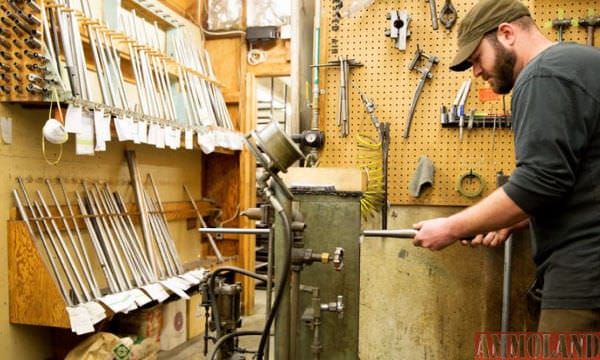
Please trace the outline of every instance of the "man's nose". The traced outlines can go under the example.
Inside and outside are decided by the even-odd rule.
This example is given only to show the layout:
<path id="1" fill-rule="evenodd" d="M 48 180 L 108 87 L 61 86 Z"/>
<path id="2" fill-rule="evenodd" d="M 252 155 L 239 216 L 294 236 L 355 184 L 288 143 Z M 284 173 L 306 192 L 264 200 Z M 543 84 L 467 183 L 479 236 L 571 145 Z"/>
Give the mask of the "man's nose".
<path id="1" fill-rule="evenodd" d="M 472 67 L 473 75 L 476 77 L 480 76 L 482 72 L 482 70 L 479 64 L 473 64 Z"/>

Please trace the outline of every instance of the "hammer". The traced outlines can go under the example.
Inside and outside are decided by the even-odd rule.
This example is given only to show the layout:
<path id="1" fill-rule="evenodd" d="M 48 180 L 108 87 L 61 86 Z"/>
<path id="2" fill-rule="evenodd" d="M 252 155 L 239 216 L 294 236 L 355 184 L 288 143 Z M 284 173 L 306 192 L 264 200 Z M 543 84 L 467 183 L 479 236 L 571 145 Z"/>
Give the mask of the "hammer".
<path id="1" fill-rule="evenodd" d="M 571 26 L 573 20 L 569 19 L 554 19 L 556 20 L 552 20 L 552 26 L 558 29 L 558 41 L 561 42 L 563 41 L 563 31 L 565 27 Z"/>
<path id="2" fill-rule="evenodd" d="M 594 29 L 596 26 L 600 26 L 600 17 L 588 16 L 587 17 L 579 19 L 579 25 L 584 26 L 587 28 L 587 45 L 592 46 L 594 45 Z"/>

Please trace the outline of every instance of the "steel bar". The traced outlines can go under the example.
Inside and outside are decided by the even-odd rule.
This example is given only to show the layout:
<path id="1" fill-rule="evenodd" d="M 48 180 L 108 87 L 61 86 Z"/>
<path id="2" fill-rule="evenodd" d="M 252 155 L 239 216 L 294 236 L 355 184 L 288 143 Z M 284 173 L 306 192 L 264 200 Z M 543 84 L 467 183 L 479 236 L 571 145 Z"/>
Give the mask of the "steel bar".
<path id="1" fill-rule="evenodd" d="M 34 233 L 30 222 L 16 189 L 13 189 L 12 192 L 20 214 L 27 227 L 32 239 L 39 238 L 48 258 L 53 276 L 58 285 L 58 288 L 63 298 L 69 306 L 74 305 L 73 301 L 68 294 L 67 288 L 60 274 L 58 267 L 45 238 L 42 233 L 41 227 L 38 221 L 34 221 L 38 230 L 38 237 Z M 33 211 L 31 207 L 29 211 Z M 31 215 L 35 217 L 34 213 Z"/>
<path id="2" fill-rule="evenodd" d="M 73 279 L 73 275 L 69 272 L 68 267 L 62 254 L 56 243 L 56 241 L 49 226 L 38 202 L 34 200 L 33 205 L 36 210 L 43 228 L 41 234 L 43 234 L 44 228 L 48 237 L 49 241 L 55 254 L 61 265 L 63 271 L 68 281 L 75 298 L 77 304 L 82 303 L 84 299 L 78 290 L 76 281 Z"/>
<path id="3" fill-rule="evenodd" d="M 238 234 L 261 235 L 265 235 L 270 233 L 270 229 L 248 228 L 224 228 L 220 227 L 216 228 L 203 227 L 198 229 L 199 233 L 212 234 Z"/>
<path id="4" fill-rule="evenodd" d="M 72 97 L 81 97 L 81 92 L 79 76 L 74 64 L 74 56 L 71 39 L 70 39 L 66 21 L 65 16 L 61 10 L 60 6 L 52 8 L 55 10 L 58 20 L 59 25 L 64 57 L 65 61 L 65 66 L 69 78 L 69 82 L 71 89 Z M 56 1 L 60 5 L 64 5 L 62 2 Z"/>
<path id="5" fill-rule="evenodd" d="M 121 260 L 119 263 L 122 268 L 123 274 L 127 280 L 131 275 L 138 286 L 142 285 L 142 281 L 140 277 L 140 268 L 134 262 L 134 258 L 138 258 L 133 253 L 127 243 L 123 232 L 115 218 L 116 213 L 111 210 L 107 203 L 106 199 L 103 194 L 97 183 L 94 183 L 91 192 L 95 200 L 100 214 L 106 219 L 107 228 L 110 229 L 114 237 L 112 237 L 112 245 L 117 258 Z M 128 282 L 129 287 L 133 287 L 132 283 Z"/>
<path id="6" fill-rule="evenodd" d="M 68 212 L 73 224 L 74 229 L 82 251 L 85 262 L 85 266 L 90 274 L 92 283 L 91 282 L 91 287 L 92 291 L 96 297 L 100 297 L 101 295 L 100 289 L 92 268 L 89 255 L 81 233 L 72 207 L 68 196 L 61 178 L 59 177 L 57 180 L 62 191 L 65 203 L 67 207 Z M 58 208 L 58 201 L 48 181 L 48 186 L 54 200 Z M 59 212 L 64 219 L 64 224 L 66 229 L 69 229 L 69 226 L 63 213 L 61 208 Z"/>
<path id="7" fill-rule="evenodd" d="M 86 189 L 84 199 L 87 213 L 90 217 L 91 224 L 99 245 L 106 257 L 107 263 L 117 286 L 117 291 L 124 291 L 128 289 L 127 284 L 120 268 L 110 243 L 109 235 L 108 235 L 96 208 L 95 207 L 94 200 Z"/>
<path id="8" fill-rule="evenodd" d="M 80 237 L 78 237 L 78 243 L 75 239 L 59 202 L 49 179 L 45 179 L 45 182 L 49 191 L 55 207 L 63 224 L 72 248 L 73 248 L 77 259 L 87 282 L 88 289 L 90 290 L 93 295 L 91 299 L 100 297 L 100 292 L 90 264 L 90 260 L 85 245 Z"/>
<path id="9" fill-rule="evenodd" d="M 139 276 L 137 280 L 139 286 L 152 282 L 152 278 L 149 271 L 149 267 L 143 256 L 143 252 L 134 238 L 124 219 L 124 214 L 120 213 L 119 207 L 117 205 L 114 197 L 106 185 L 103 190 L 98 190 L 103 197 L 107 207 L 107 211 L 111 213 L 115 223 L 115 227 L 118 229 L 120 238 L 124 248 L 130 254 L 132 266 L 132 271 L 136 271 Z"/>
<path id="10" fill-rule="evenodd" d="M 89 301 L 93 299 L 89 291 L 85 285 L 78 268 L 68 247 L 62 236 L 61 232 L 52 216 L 52 214 L 47 205 L 45 200 L 42 195 L 41 191 L 37 190 L 36 193 L 43 212 L 40 213 L 42 217 L 47 217 L 51 227 L 48 227 L 48 233 L 52 242 L 52 230 L 54 230 L 59 247 L 56 251 L 58 254 L 62 249 L 62 253 L 66 258 L 69 268 L 65 268 L 66 274 L 70 270 L 75 278 L 77 284 L 83 293 L 83 297 L 81 300 Z"/>
<path id="11" fill-rule="evenodd" d="M 111 293 L 117 293 L 120 289 L 119 285 L 115 279 L 111 264 L 108 259 L 105 249 L 101 244 L 101 240 L 98 236 L 97 229 L 88 214 L 87 208 L 79 193 L 75 193 L 76 197 L 76 201 L 79 207 L 81 214 L 84 215 L 83 220 L 93 245 L 96 251 L 101 268 L 104 274 Z"/>
<path id="12" fill-rule="evenodd" d="M 151 282 L 157 281 L 158 278 L 157 275 L 151 266 L 151 263 L 145 251 L 143 251 L 143 243 L 139 238 L 136 231 L 132 220 L 127 211 L 124 200 L 118 192 L 114 192 L 113 195 L 115 199 L 117 206 L 121 213 L 125 214 L 123 216 L 128 228 L 132 235 L 135 240 L 134 244 L 144 261 L 145 266 Z"/>
<path id="13" fill-rule="evenodd" d="M 198 208 L 195 201 L 190 192 L 187 186 L 184 183 L 183 187 L 190 201 L 203 228 L 207 228 L 206 222 L 205 222 L 203 217 Z M 210 233 L 206 233 L 209 243 L 211 247 L 215 253 L 218 262 L 223 262 L 224 260 L 222 255 L 214 239 Z"/>
<path id="14" fill-rule="evenodd" d="M 52 253 L 46 244 L 46 239 L 43 233 L 43 229 L 45 228 L 49 230 L 45 221 L 43 221 L 43 214 L 36 203 L 32 202 L 23 181 L 21 177 L 17 177 L 17 180 L 20 186 L 28 207 L 33 218 L 37 218 L 36 223 L 42 243 L 46 245 L 43 246 L 48 249 L 47 252 L 49 259 L 52 259 Z M 70 286 L 72 291 L 75 296 L 77 303 L 80 303 L 82 299 L 76 287 L 73 279 L 68 271 L 62 255 L 58 250 L 53 237 L 49 231 L 47 231 L 50 243 L 60 264 Z M 67 302 L 71 301 L 69 296 L 65 299 Z"/>
<path id="15" fill-rule="evenodd" d="M 146 252 L 154 273 L 157 273 L 157 268 L 154 256 L 154 252 L 152 245 L 149 229 L 147 208 L 143 196 L 143 190 L 141 184 L 141 179 L 137 167 L 135 152 L 131 150 L 127 150 L 125 153 L 127 159 L 131 182 L 136 197 L 136 201 L 140 215 L 140 221 L 142 233 L 146 248 Z"/>
<path id="16" fill-rule="evenodd" d="M 409 229 L 399 229 L 397 230 L 365 230 L 362 232 L 362 236 L 369 237 L 379 237 L 400 238 L 404 238 L 408 239 L 413 238 L 417 235 L 417 230 Z"/>
<path id="17" fill-rule="evenodd" d="M 119 282 L 121 286 L 121 290 L 127 290 L 133 287 L 129 277 L 128 270 L 124 264 L 121 254 L 117 246 L 114 234 L 114 230 L 111 228 L 101 203 L 97 195 L 93 190 L 88 189 L 84 180 L 82 185 L 90 206 L 91 213 L 97 216 L 96 219 L 104 241 L 104 243 L 108 250 L 109 258 L 113 264 L 113 269 L 116 274 L 116 278 Z"/>
<path id="18" fill-rule="evenodd" d="M 161 229 L 157 221 L 157 216 L 153 205 L 146 191 L 144 189 L 144 198 L 148 207 L 149 213 L 149 221 L 152 231 L 153 236 L 158 250 L 157 257 L 161 260 L 165 270 L 167 276 L 173 276 L 177 275 L 173 262 L 167 247 L 166 246 L 166 240 L 164 234 Z"/>
<path id="19" fill-rule="evenodd" d="M 167 247 L 172 258 L 176 268 L 177 274 L 183 273 L 184 271 L 173 240 L 168 227 L 168 222 L 166 217 L 164 208 L 162 204 L 158 190 L 154 182 L 152 175 L 148 173 L 148 178 L 150 182 L 151 186 L 153 190 L 155 202 L 158 209 L 157 209 L 160 213 L 159 225 L 161 225 L 162 230 L 167 236 Z"/>
<path id="20" fill-rule="evenodd" d="M 70 27 L 64 29 L 69 31 L 69 37 L 71 38 L 75 63 L 77 69 L 79 73 L 80 88 L 82 93 L 82 97 L 87 100 L 92 100 L 92 94 L 87 72 L 85 57 L 83 50 L 83 43 L 80 34 L 78 21 L 73 11 L 69 11 L 67 14 L 67 18 L 69 22 Z M 70 0 L 66 0 L 67 7 L 72 10 L 73 8 Z"/>
<path id="21" fill-rule="evenodd" d="M 106 104 L 112 104 L 110 97 L 109 99 L 108 88 L 106 82 L 106 78 L 103 67 L 101 65 L 97 47 L 94 37 L 94 32 L 92 28 L 92 24 L 90 21 L 86 21 L 85 26 L 88 36 L 96 69 L 96 72 L 100 87 L 103 102 Z M 81 4 L 84 15 L 89 19 L 93 19 L 91 8 L 89 0 L 81 0 Z"/>
<path id="22" fill-rule="evenodd" d="M 126 40 L 130 58 L 132 68 L 134 73 L 135 81 L 139 104 L 141 108 L 142 114 L 147 114 L 147 101 L 145 95 L 145 91 L 142 87 L 143 85 L 136 53 L 133 49 L 133 40 L 128 39 Z M 132 30 L 130 28 L 130 17 L 126 17 L 123 13 L 120 17 L 123 30 L 130 39 L 134 37 Z"/>

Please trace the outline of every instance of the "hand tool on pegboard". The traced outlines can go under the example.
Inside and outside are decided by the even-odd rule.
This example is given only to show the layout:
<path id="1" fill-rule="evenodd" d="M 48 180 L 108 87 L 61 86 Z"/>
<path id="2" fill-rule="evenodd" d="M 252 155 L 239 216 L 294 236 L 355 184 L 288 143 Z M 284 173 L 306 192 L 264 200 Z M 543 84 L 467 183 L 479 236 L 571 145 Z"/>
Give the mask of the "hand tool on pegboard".
<path id="1" fill-rule="evenodd" d="M 350 59 L 346 56 L 339 56 L 338 60 L 330 61 L 325 64 L 319 64 L 310 66 L 317 69 L 323 67 L 340 67 L 340 84 L 339 101 L 338 120 L 337 124 L 341 129 L 342 138 L 348 136 L 349 132 L 349 121 L 348 84 L 351 67 L 359 67 L 364 65 L 355 59 Z"/>
<path id="2" fill-rule="evenodd" d="M 552 20 L 545 25 L 550 26 L 557 30 L 557 42 L 563 42 L 563 36 L 565 29 L 571 26 L 577 26 L 577 19 L 567 18 L 564 17 L 564 9 L 559 9 L 557 18 Z"/>
<path id="3" fill-rule="evenodd" d="M 390 21 L 390 27 L 385 29 L 385 35 L 390 38 L 395 39 L 395 47 L 399 50 L 403 51 L 406 50 L 406 40 L 410 35 L 409 26 L 410 20 L 410 16 L 406 10 L 397 10 L 386 13 L 386 19 Z"/>
<path id="4" fill-rule="evenodd" d="M 415 70 L 421 73 L 421 75 L 411 102 L 409 112 L 403 134 L 403 138 L 408 138 L 411 124 L 419 97 L 421 93 L 426 80 L 434 78 L 431 72 L 432 67 L 439 62 L 439 58 L 437 56 L 424 53 L 422 49 L 421 50 L 418 45 L 412 60 L 408 66 L 409 70 Z M 417 63 L 421 58 L 426 59 L 426 65 L 420 68 L 416 67 Z"/>
<path id="5" fill-rule="evenodd" d="M 450 31 L 452 27 L 453 27 L 457 20 L 457 12 L 455 8 L 451 2 L 451 0 L 445 0 L 445 3 L 441 9 L 439 17 L 441 23 L 443 24 L 447 31 Z"/>
<path id="6" fill-rule="evenodd" d="M 586 17 L 578 19 L 578 24 L 586 28 L 587 32 L 587 39 L 586 43 L 590 46 L 594 46 L 594 31 L 596 27 L 600 26 L 600 16 L 594 16 L 592 10 L 588 10 L 588 14 Z"/>
<path id="7" fill-rule="evenodd" d="M 377 130 L 379 138 L 378 142 L 372 141 L 369 137 L 358 136 L 358 148 L 370 152 L 378 151 L 380 154 L 374 153 L 364 159 L 368 160 L 365 168 L 369 179 L 367 190 L 363 195 L 361 199 L 361 211 L 364 218 L 374 210 L 376 205 L 381 208 L 382 224 L 382 229 L 387 229 L 387 213 L 388 203 L 387 188 L 388 166 L 388 158 L 390 139 L 390 123 L 386 122 L 380 122 L 375 114 L 376 105 L 373 101 L 369 99 L 365 93 L 353 83 L 359 92 L 366 110 L 370 117 L 371 121 Z"/>
<path id="8" fill-rule="evenodd" d="M 428 2 L 430 10 L 430 14 L 432 25 L 433 30 L 437 30 L 438 28 L 438 22 L 436 5 L 435 0 L 426 0 L 424 1 Z"/>

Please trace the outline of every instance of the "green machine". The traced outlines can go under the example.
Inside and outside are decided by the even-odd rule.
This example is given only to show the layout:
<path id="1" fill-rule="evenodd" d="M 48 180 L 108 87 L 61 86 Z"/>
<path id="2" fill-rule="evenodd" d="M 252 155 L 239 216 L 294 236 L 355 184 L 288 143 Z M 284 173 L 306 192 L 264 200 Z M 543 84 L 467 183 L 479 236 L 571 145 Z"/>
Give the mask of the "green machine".
<path id="1" fill-rule="evenodd" d="M 289 277 L 289 292 L 285 293 L 276 318 L 274 349 L 275 359 L 358 359 L 359 286 L 360 282 L 359 272 L 360 204 L 360 192 L 340 192 L 324 189 L 292 189 L 293 199 L 282 199 L 282 206 L 293 215 L 296 226 L 291 247 L 291 265 Z M 276 220 L 275 242 L 275 269 L 281 269 L 284 265 L 285 253 L 286 249 L 280 225 Z"/>

